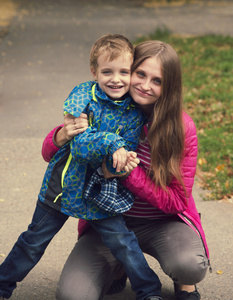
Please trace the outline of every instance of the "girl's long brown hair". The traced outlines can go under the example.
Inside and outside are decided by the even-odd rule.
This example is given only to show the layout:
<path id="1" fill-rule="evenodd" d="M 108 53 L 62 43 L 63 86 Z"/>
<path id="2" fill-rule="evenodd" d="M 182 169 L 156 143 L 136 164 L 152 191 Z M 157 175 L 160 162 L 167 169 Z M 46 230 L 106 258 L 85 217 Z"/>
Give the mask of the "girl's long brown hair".
<path id="1" fill-rule="evenodd" d="M 160 41 L 147 41 L 141 43 L 135 47 L 134 62 L 132 68 L 133 73 L 141 63 L 148 58 L 155 57 L 160 61 L 161 65 L 162 80 L 161 85 L 161 95 L 158 101 L 155 103 L 153 112 L 151 118 L 151 125 L 148 134 L 148 141 L 150 146 L 151 156 L 151 170 L 150 174 L 155 184 L 162 187 L 165 191 L 171 181 L 173 176 L 184 186 L 181 173 L 180 166 L 181 161 L 184 148 L 184 131 L 182 119 L 183 104 L 182 91 L 182 76 L 180 60 L 175 50 L 169 45 Z"/>

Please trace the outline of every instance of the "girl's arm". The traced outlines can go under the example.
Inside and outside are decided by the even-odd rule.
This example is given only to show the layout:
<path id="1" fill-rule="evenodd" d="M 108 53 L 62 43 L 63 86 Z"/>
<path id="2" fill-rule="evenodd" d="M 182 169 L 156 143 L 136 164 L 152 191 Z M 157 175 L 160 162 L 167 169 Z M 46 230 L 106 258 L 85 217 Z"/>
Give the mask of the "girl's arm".
<path id="1" fill-rule="evenodd" d="M 61 125 L 55 128 L 50 132 L 48 134 L 44 140 L 42 146 L 42 155 L 43 159 L 47 162 L 49 162 L 51 159 L 59 149 L 59 147 L 57 143 L 55 145 L 54 140 L 54 135 L 56 138 L 56 136 L 63 126 L 64 125 Z M 61 144 L 60 147 L 62 146 Z"/>
<path id="2" fill-rule="evenodd" d="M 174 177 L 171 182 L 167 187 L 167 192 L 160 187 L 155 186 L 155 185 L 147 174 L 145 170 L 138 166 L 134 169 L 126 179 L 120 182 L 126 187 L 136 196 L 142 199 L 150 204 L 167 213 L 177 214 L 187 209 L 188 205 L 188 201 L 191 195 L 196 171 L 197 155 L 197 138 L 195 126 L 192 120 L 186 125 L 185 140 L 185 147 L 184 154 L 181 166 L 181 170 L 183 177 L 183 181 L 185 189 L 182 186 Z"/>
<path id="3" fill-rule="evenodd" d="M 64 116 L 64 125 L 60 125 L 55 128 L 48 134 L 44 140 L 42 147 L 42 155 L 45 161 L 49 162 L 56 152 L 76 135 L 83 132 L 87 129 L 88 125 L 88 120 L 87 115 L 82 113 L 78 118 L 76 118 L 72 115 L 68 114 Z"/>

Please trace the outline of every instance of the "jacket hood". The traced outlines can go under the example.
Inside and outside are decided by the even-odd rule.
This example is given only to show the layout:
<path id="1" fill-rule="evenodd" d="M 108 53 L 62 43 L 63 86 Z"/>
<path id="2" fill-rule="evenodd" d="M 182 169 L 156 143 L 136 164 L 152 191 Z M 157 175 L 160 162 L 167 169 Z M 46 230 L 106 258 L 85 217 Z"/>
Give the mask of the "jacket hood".
<path id="1" fill-rule="evenodd" d="M 110 103 L 115 106 L 119 106 L 123 109 L 127 109 L 132 104 L 132 100 L 131 96 L 127 93 L 121 100 L 113 100 L 108 97 L 102 90 L 99 86 L 99 84 L 94 81 L 89 81 L 79 85 L 74 88 L 68 97 L 65 101 L 63 107 L 65 113 L 68 113 L 76 117 L 79 117 L 82 112 L 83 112 L 88 104 L 92 99 L 95 101 L 107 102 Z"/>

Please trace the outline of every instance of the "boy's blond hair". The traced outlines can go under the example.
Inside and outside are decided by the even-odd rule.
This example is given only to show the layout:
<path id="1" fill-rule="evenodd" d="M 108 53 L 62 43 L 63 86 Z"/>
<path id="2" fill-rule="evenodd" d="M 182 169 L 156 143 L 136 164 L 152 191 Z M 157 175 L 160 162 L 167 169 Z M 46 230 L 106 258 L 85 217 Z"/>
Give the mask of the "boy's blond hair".
<path id="1" fill-rule="evenodd" d="M 90 67 L 94 69 L 96 71 L 98 67 L 98 57 L 102 55 L 102 54 L 106 54 L 106 57 L 107 55 L 110 61 L 111 61 L 117 58 L 121 55 L 128 52 L 128 53 L 132 54 L 132 61 L 133 59 L 134 51 L 134 47 L 132 43 L 125 37 L 123 35 L 117 34 L 109 34 L 103 36 L 97 40 L 94 44 L 91 49 L 90 56 Z"/>

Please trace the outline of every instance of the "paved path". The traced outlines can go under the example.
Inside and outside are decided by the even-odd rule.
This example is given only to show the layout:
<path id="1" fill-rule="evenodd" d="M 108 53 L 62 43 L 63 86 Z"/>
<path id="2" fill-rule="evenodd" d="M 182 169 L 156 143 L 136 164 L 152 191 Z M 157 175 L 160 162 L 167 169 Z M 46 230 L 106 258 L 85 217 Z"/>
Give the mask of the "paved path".
<path id="1" fill-rule="evenodd" d="M 173 32 L 186 35 L 212 33 L 233 35 L 233 2 L 214 1 L 214 5 L 200 4 L 186 5 L 175 7 L 143 7 L 139 5 L 140 1 L 134 1 L 64 0 L 57 1 L 39 0 L 22 0 L 16 16 L 12 21 L 9 32 L 0 44 L 0 113 L 1 127 L 0 138 L 1 142 L 0 153 L 0 216 L 0 264 L 8 253 L 19 234 L 25 230 L 31 219 L 46 164 L 41 157 L 41 144 L 45 135 L 56 125 L 62 122 L 62 104 L 67 95 L 76 84 L 90 79 L 88 56 L 91 45 L 100 36 L 108 32 L 116 32 L 124 34 L 132 40 L 141 35 L 152 32 L 159 26 L 165 25 Z M 232 264 L 233 238 L 233 205 L 214 201 L 206 202 L 201 200 L 199 187 L 195 185 L 194 194 L 203 222 L 210 250 L 213 273 L 208 272 L 206 277 L 198 286 L 204 300 L 233 300 L 233 268 Z M 77 237 L 76 231 L 77 221 L 70 218 L 62 230 L 54 239 L 40 262 L 18 287 L 13 295 L 12 300 L 52 300 L 61 269 Z M 157 270 L 163 284 L 163 296 L 165 300 L 174 300 L 172 281 L 163 274 L 155 261 L 148 256 L 149 263 Z M 134 300 L 129 284 L 124 292 L 112 297 L 106 296 L 103 300 Z M 216 272 L 222 270 L 222 275 Z"/>

